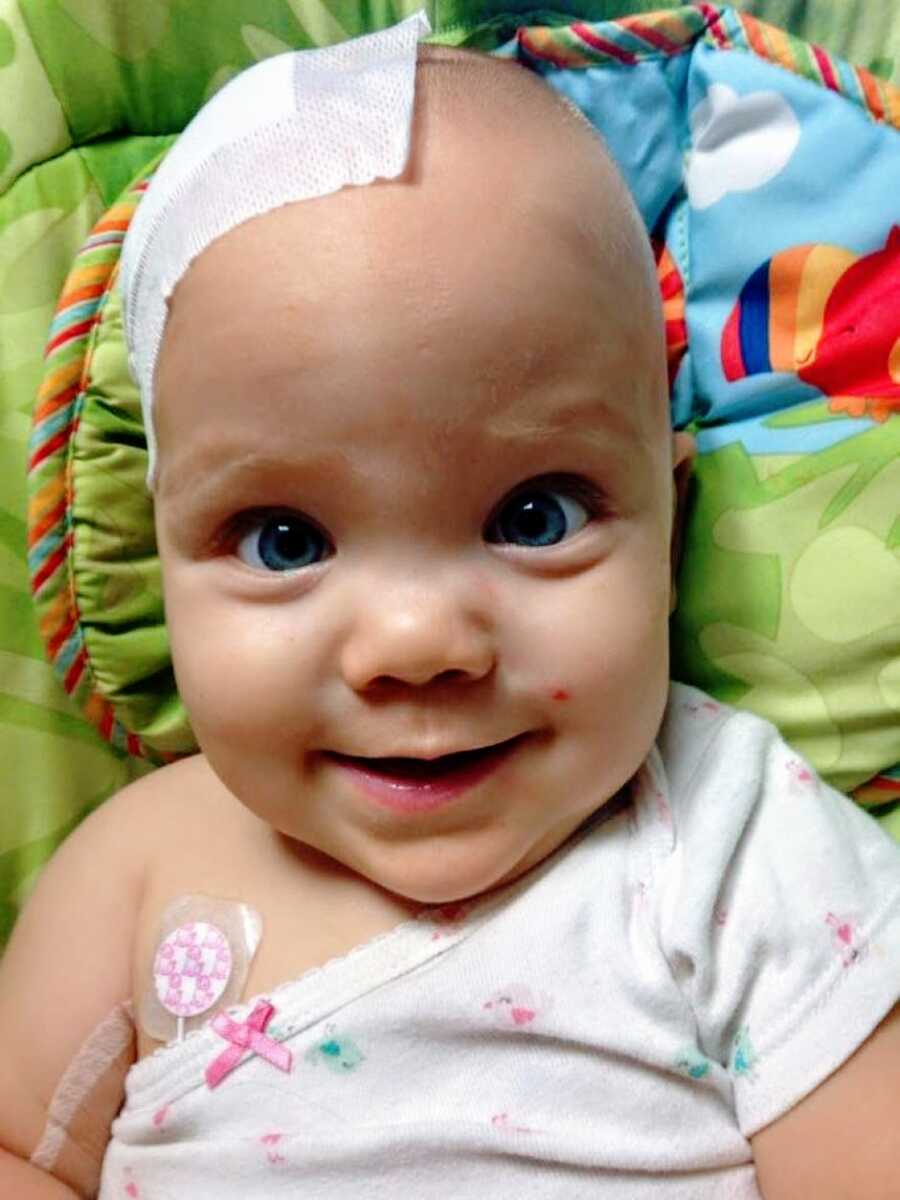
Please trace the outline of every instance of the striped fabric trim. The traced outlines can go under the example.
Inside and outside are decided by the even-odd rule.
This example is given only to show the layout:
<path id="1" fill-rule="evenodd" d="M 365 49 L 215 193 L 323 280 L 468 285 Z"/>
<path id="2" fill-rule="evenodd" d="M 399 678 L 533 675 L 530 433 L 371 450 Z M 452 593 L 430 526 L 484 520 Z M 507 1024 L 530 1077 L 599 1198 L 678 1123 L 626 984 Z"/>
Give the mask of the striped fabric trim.
<path id="1" fill-rule="evenodd" d="M 710 19 L 706 37 L 721 49 L 740 49 L 751 52 L 846 98 L 866 110 L 874 120 L 900 129 L 900 88 L 879 78 L 863 68 L 853 66 L 820 46 L 809 43 L 747 14 L 728 8 L 716 9 L 710 5 L 702 5 Z"/>
<path id="2" fill-rule="evenodd" d="M 872 809 L 900 803 L 900 763 L 893 768 L 876 776 L 859 787 L 852 792 L 853 799 L 861 806 Z"/>
<path id="3" fill-rule="evenodd" d="M 686 314 L 686 297 L 683 280 L 674 257 L 662 241 L 651 238 L 663 307 L 669 386 L 671 390 L 688 345 Z"/>
<path id="4" fill-rule="evenodd" d="M 520 57 L 533 62 L 543 61 L 558 68 L 576 68 L 615 64 L 629 66 L 646 59 L 679 54 L 689 50 L 707 27 L 709 19 L 696 5 L 682 8 L 627 17 L 612 21 L 596 23 L 577 22 L 567 26 L 553 27 L 522 27 L 516 33 Z"/>
<path id="5" fill-rule="evenodd" d="M 38 392 L 29 446 L 28 560 L 32 592 L 36 603 L 40 630 L 52 665 L 64 688 L 109 743 L 135 756 L 160 761 L 164 756 L 149 748 L 117 718 L 113 705 L 100 691 L 93 674 L 82 628 L 72 567 L 74 489 L 71 454 L 89 379 L 95 332 L 101 320 L 107 296 L 114 282 L 125 232 L 149 180 L 139 180 L 96 224 L 75 259 L 60 296 L 48 334 L 43 378 Z"/>
<path id="6" fill-rule="evenodd" d="M 900 129 L 900 88 L 861 68 L 853 66 L 819 46 L 811 44 L 747 14 L 708 3 L 696 3 L 688 6 L 597 23 L 578 22 L 565 27 L 522 27 L 517 32 L 518 51 L 523 60 L 565 69 L 591 68 L 600 65 L 631 66 L 651 58 L 669 57 L 689 51 L 698 40 L 720 50 L 743 50 L 782 67 L 858 104 L 875 120 Z"/>

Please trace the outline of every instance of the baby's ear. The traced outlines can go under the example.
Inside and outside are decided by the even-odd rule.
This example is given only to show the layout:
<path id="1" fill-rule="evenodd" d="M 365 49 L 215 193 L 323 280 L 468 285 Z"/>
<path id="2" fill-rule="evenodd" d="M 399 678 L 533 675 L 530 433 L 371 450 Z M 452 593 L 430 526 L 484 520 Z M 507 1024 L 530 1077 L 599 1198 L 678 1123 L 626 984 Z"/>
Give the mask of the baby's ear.
<path id="1" fill-rule="evenodd" d="M 696 455 L 696 441 L 690 433 L 676 431 L 673 435 L 673 493 L 672 497 L 673 515 L 671 542 L 671 581 L 670 614 L 674 612 L 677 604 L 676 578 L 681 555 L 683 539 L 683 525 L 685 520 L 689 488 L 693 465 Z"/>

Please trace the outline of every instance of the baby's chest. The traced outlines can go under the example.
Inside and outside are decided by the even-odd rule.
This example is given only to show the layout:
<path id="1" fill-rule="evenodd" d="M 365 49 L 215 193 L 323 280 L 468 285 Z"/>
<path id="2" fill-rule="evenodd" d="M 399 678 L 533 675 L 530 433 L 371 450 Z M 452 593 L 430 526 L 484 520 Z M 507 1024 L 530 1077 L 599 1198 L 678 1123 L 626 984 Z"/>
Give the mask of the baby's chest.
<path id="1" fill-rule="evenodd" d="M 209 1070 L 229 1048 L 210 1035 L 142 1065 L 116 1132 L 124 1163 L 145 1146 L 156 1157 L 186 1146 L 209 1173 L 225 1168 L 243 1180 L 252 1176 L 261 1195 L 276 1177 L 321 1197 L 351 1195 L 360 1173 L 376 1165 L 390 1177 L 391 1194 L 420 1194 L 423 1177 L 436 1197 L 484 1193 L 634 1196 L 636 1182 L 678 1171 L 694 1197 L 755 1196 L 748 1149 L 735 1124 L 728 1073 L 692 1048 L 692 1022 L 687 1011 L 662 1023 L 650 1021 L 622 962 L 603 941 L 605 921 L 598 923 L 585 943 L 582 919 L 556 907 L 550 921 L 548 895 L 525 912 L 501 911 L 485 920 L 463 911 L 446 921 L 431 918 L 389 939 L 387 953 L 375 943 L 305 979 L 280 984 L 270 1033 L 277 1044 L 235 1054 L 235 1067 L 210 1084 Z M 545 1193 L 535 1178 L 550 1165 L 558 1190 Z M 715 1172 L 729 1162 L 725 1179 Z"/>

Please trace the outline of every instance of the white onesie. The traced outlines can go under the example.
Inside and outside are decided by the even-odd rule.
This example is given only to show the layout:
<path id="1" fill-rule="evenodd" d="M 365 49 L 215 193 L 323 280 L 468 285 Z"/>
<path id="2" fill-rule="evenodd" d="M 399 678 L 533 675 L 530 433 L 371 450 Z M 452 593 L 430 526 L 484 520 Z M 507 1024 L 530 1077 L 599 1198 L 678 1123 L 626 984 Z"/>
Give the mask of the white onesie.
<path id="1" fill-rule="evenodd" d="M 851 1054 L 891 1009 L 900 992 L 900 848 L 867 816 L 820 782 L 768 723 L 714 703 L 701 692 L 675 683 L 659 741 L 633 784 L 528 876 L 479 901 L 432 910 L 269 994 L 230 1010 L 232 1038 L 207 1026 L 133 1066 L 103 1167 L 102 1200 L 247 1200 L 307 1196 L 320 1200 L 461 1200 L 488 1197 L 630 1200 L 746 1200 L 759 1197 L 748 1138 L 810 1092 Z M 238 1032 L 250 1016 L 259 1053 L 241 1046 Z"/>

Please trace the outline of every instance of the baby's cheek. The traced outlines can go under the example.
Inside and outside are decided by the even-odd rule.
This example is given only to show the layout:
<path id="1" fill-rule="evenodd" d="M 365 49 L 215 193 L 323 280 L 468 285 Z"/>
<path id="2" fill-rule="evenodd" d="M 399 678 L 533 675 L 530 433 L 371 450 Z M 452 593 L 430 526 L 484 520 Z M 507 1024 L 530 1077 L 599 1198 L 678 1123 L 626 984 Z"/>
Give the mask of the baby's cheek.
<path id="1" fill-rule="evenodd" d="M 297 635 L 285 631 L 257 610 L 239 616 L 211 610 L 174 623 L 172 631 L 172 648 L 179 691 L 198 732 L 204 729 L 216 737 L 240 737 L 248 731 L 284 726 L 295 719 L 294 711 L 311 694 L 312 654 L 310 639 L 304 643 Z"/>

